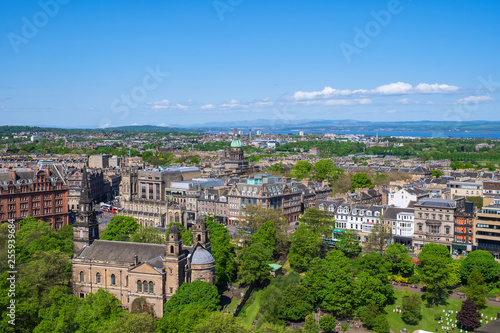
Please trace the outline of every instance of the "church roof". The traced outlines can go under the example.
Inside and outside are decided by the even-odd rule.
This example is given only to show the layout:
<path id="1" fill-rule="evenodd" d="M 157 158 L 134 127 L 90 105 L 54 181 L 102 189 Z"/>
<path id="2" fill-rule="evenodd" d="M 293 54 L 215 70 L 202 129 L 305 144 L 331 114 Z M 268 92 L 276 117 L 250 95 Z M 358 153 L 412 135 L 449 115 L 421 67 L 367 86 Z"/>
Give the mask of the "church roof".
<path id="1" fill-rule="evenodd" d="M 133 264 L 134 262 L 134 256 L 137 255 L 139 262 L 145 262 L 158 257 L 165 255 L 165 245 L 161 244 L 152 244 L 128 242 L 95 240 L 92 244 L 84 249 L 77 258 L 80 259 L 91 259 L 96 261 L 113 262 L 117 262 Z"/>
<path id="2" fill-rule="evenodd" d="M 210 252 L 202 247 L 201 245 L 197 244 L 191 256 L 191 264 L 196 265 L 200 265 L 216 263 L 213 257 Z"/>
<path id="3" fill-rule="evenodd" d="M 236 147 L 242 147 L 242 144 L 240 140 L 236 139 L 232 141 L 231 144 L 231 148 Z"/>

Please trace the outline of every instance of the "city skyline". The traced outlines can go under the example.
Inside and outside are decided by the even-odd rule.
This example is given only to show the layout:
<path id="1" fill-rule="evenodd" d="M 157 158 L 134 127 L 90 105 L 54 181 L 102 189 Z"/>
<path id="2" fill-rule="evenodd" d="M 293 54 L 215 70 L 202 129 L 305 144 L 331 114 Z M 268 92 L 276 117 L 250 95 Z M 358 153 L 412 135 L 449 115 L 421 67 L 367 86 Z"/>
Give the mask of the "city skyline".
<path id="1" fill-rule="evenodd" d="M 319 1 L 314 4 L 297 1 L 256 2 L 228 0 L 187 3 L 168 1 L 85 4 L 74 1 L 43 0 L 39 2 L 11 2 L 2 4 L 2 20 L 0 98 L 1 125 L 28 125 L 70 127 L 109 127 L 139 124 L 170 125 L 187 125 L 218 121 L 236 121 L 262 119 L 289 121 L 304 119 L 353 119 L 373 121 L 411 121 L 424 120 L 441 121 L 500 120 L 498 97 L 500 77 L 499 44 L 495 32 L 500 26 L 496 18 L 500 12 L 500 4 L 492 1 L 457 1 L 452 5 L 415 1 L 337 2 Z"/>

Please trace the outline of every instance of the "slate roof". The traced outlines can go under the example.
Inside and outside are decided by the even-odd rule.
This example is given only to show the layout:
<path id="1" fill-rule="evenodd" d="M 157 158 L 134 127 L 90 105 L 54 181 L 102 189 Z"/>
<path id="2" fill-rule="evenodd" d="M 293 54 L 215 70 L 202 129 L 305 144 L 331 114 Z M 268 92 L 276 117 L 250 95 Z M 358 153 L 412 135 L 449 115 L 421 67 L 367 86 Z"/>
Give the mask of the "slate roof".
<path id="1" fill-rule="evenodd" d="M 434 207 L 451 208 L 455 208 L 455 202 L 454 200 L 442 199 L 433 199 L 425 198 L 420 200 L 419 200 L 416 206 L 425 206 Z"/>
<path id="2" fill-rule="evenodd" d="M 112 262 L 110 261 L 132 264 L 134 263 L 134 256 L 137 255 L 139 262 L 145 262 L 165 255 L 165 245 L 161 244 L 152 244 L 128 242 L 113 241 L 99 240 L 95 240 L 91 245 L 85 248 L 77 258 L 80 259 L 90 259 L 105 262 Z"/>
<path id="3" fill-rule="evenodd" d="M 202 265 L 215 263 L 215 261 L 213 257 L 210 252 L 203 248 L 201 245 L 197 244 L 191 256 L 191 264 L 196 265 Z"/>

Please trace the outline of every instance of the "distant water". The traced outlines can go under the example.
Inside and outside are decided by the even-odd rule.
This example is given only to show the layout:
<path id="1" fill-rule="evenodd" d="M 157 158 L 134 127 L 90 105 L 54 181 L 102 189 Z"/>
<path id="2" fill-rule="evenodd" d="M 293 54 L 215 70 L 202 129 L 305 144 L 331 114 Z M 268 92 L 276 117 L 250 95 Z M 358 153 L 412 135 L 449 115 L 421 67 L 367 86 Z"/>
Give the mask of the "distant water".
<path id="1" fill-rule="evenodd" d="M 432 138 L 430 137 L 443 138 L 447 137 L 454 138 L 475 138 L 496 139 L 500 139 L 500 131 L 485 132 L 485 131 L 476 132 L 454 131 L 441 132 L 439 131 L 334 131 L 330 130 L 312 131 L 304 130 L 304 133 L 308 134 L 321 133 L 348 134 L 363 134 L 367 136 L 374 136 L 377 134 L 381 137 L 387 136 L 408 137 L 419 137 Z M 289 133 L 298 134 L 297 130 L 283 131 L 264 131 L 267 132 L 281 134 L 287 134 Z"/>

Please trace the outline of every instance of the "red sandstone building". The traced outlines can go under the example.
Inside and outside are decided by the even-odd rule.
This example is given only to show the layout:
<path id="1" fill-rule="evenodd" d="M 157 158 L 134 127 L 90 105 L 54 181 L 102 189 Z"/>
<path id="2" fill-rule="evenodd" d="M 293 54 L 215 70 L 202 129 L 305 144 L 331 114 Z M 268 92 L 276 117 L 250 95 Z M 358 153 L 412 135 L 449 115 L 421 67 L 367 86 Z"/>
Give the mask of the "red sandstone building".
<path id="1" fill-rule="evenodd" d="M 42 165 L 36 169 L 29 169 L 23 168 L 0 171 L 0 221 L 4 222 L 13 218 L 16 222 L 30 216 L 49 223 L 53 228 L 58 229 L 65 225 L 69 225 L 68 200 L 68 188 L 57 167 L 52 164 L 50 165 Z"/>

